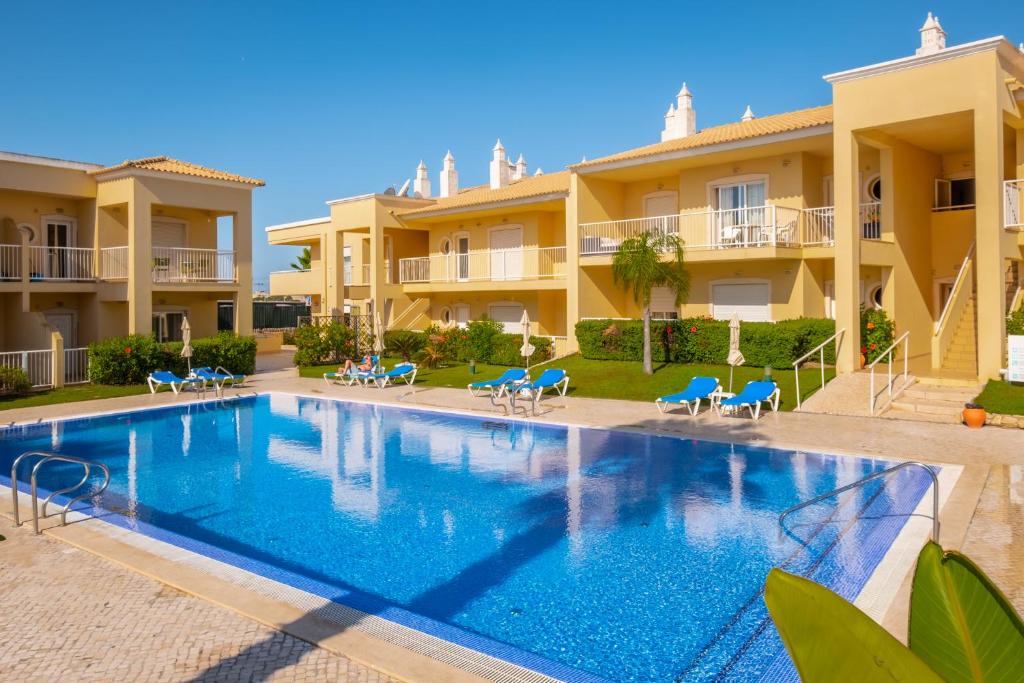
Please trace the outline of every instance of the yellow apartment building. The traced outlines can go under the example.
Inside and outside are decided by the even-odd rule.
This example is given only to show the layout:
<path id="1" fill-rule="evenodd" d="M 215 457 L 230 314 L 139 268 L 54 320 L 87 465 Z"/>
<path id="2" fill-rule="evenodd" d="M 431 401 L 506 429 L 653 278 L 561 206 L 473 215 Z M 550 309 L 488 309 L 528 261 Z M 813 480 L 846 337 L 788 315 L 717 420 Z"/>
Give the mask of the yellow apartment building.
<path id="1" fill-rule="evenodd" d="M 756 116 L 749 106 L 735 122 L 699 130 L 693 92 L 684 84 L 665 115 L 659 142 L 576 164 L 556 173 L 529 175 L 524 158 L 511 163 L 500 141 L 491 152 L 488 184 L 461 190 L 451 153 L 444 157 L 437 196 L 422 161 L 410 188 L 330 201 L 328 217 L 267 227 L 270 244 L 310 246 L 314 259 L 310 271 L 271 274 L 271 293 L 309 296 L 321 314 L 380 311 L 388 329 L 419 329 L 430 323 L 462 324 L 486 314 L 517 332 L 522 309 L 528 310 L 536 334 L 554 337 L 560 353 L 575 350 L 574 324 L 589 318 L 637 318 L 641 314 L 626 291 L 612 283 L 611 261 L 623 240 L 646 231 L 666 232 L 682 238 L 693 283 L 688 302 L 678 310 L 668 292 L 655 292 L 652 303 L 656 318 L 707 316 L 765 322 L 802 317 L 834 318 L 845 336 L 838 355 L 839 372 L 851 372 L 860 364 L 859 313 L 862 306 L 883 308 L 894 321 L 916 375 L 971 381 L 997 376 L 1005 361 L 1005 315 L 1020 303 L 1020 264 L 1024 242 L 1024 51 L 1001 36 L 949 47 L 941 23 L 929 14 L 914 55 L 825 76 L 832 88 L 832 103 L 776 115 Z"/>
<path id="2" fill-rule="evenodd" d="M 132 333 L 155 334 L 161 340 L 180 339 L 181 318 L 187 315 L 195 337 L 217 334 L 217 301 L 234 301 L 234 329 L 242 335 L 252 332 L 252 190 L 264 182 L 164 157 L 138 159 L 111 166 L 0 152 L 0 354 L 5 364 L 18 363 L 7 357 L 13 352 L 33 352 L 51 347 L 52 332 L 60 331 L 65 349 L 79 348 L 99 339 Z M 231 221 L 231 248 L 218 248 L 218 222 Z"/>

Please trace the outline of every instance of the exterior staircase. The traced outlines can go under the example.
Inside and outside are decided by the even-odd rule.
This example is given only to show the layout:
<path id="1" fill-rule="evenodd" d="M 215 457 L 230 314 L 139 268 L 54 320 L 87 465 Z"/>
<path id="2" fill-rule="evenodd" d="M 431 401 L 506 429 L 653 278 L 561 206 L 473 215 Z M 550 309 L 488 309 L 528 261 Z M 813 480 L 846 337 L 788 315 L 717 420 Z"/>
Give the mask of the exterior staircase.
<path id="1" fill-rule="evenodd" d="M 429 318 L 426 317 L 430 304 L 430 300 L 426 297 L 422 297 L 414 300 L 390 322 L 389 329 L 405 329 L 420 330 L 425 329 L 429 322 Z"/>
<path id="2" fill-rule="evenodd" d="M 959 375 L 977 377 L 977 371 L 976 293 L 972 292 L 970 297 L 964 306 L 963 311 L 953 334 L 952 339 L 941 361 L 941 367 L 942 371 L 952 376 Z"/>
<path id="3" fill-rule="evenodd" d="M 918 381 L 903 391 L 888 407 L 881 416 L 885 418 L 955 424 L 961 423 L 964 404 L 972 400 L 979 394 L 983 387 L 976 384 L 969 386 L 944 386 Z"/>

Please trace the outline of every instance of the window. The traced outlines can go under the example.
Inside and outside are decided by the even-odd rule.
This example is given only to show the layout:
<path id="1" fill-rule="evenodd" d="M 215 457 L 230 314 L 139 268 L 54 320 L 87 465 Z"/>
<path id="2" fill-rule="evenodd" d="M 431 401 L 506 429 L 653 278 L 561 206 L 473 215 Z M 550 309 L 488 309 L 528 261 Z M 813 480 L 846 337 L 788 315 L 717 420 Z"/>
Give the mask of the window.
<path id="1" fill-rule="evenodd" d="M 182 341 L 182 336 L 181 327 L 185 314 L 179 310 L 172 312 L 163 312 L 153 313 L 152 318 L 152 329 L 154 337 L 160 342 L 175 341 Z"/>
<path id="2" fill-rule="evenodd" d="M 876 176 L 870 179 L 869 178 L 866 189 L 867 198 L 869 202 L 880 202 L 882 198 L 882 185 L 880 176 Z"/>
<path id="3" fill-rule="evenodd" d="M 935 192 L 934 209 L 953 210 L 967 208 L 973 208 L 975 204 L 975 180 L 972 176 L 967 178 L 941 179 L 935 179 Z"/>
<path id="4" fill-rule="evenodd" d="M 447 238 L 442 238 L 440 245 L 440 250 L 441 254 L 446 255 L 450 253 L 452 249 L 451 246 L 451 240 Z"/>
<path id="5" fill-rule="evenodd" d="M 675 320 L 679 319 L 678 309 L 675 304 L 675 296 L 673 290 L 667 287 L 653 287 L 651 293 L 651 315 L 653 320 Z"/>
<path id="6" fill-rule="evenodd" d="M 715 187 L 715 208 L 722 210 L 741 209 L 764 206 L 766 197 L 765 181 L 757 181 L 737 184 L 719 185 Z"/>
<path id="7" fill-rule="evenodd" d="M 443 307 L 440 312 L 440 319 L 443 325 L 448 325 L 452 322 L 453 316 L 452 310 L 448 307 Z"/>

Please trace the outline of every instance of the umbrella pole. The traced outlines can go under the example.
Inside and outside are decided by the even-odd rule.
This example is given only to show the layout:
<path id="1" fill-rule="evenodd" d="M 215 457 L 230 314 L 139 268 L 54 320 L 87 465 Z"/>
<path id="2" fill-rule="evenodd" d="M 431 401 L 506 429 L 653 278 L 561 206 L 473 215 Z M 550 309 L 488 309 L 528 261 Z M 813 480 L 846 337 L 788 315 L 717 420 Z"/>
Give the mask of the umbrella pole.
<path id="1" fill-rule="evenodd" d="M 733 384 L 733 378 L 734 366 L 730 365 L 730 373 L 729 388 L 729 392 L 732 392 Z"/>

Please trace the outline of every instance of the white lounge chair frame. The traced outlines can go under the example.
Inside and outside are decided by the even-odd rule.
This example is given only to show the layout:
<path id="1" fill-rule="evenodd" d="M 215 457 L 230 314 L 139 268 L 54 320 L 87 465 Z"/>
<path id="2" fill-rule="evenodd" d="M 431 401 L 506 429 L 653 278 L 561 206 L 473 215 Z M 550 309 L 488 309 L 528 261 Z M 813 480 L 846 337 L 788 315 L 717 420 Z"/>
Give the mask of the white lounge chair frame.
<path id="1" fill-rule="evenodd" d="M 736 405 L 725 406 L 734 409 L 738 412 L 744 408 L 748 408 L 751 416 L 754 421 L 758 420 L 760 415 L 762 403 L 766 403 L 771 408 L 772 412 L 777 412 L 781 394 L 780 389 L 777 387 L 767 398 L 754 402 L 749 402 Z M 719 417 L 722 417 L 722 408 L 721 401 L 713 404 Z"/>

